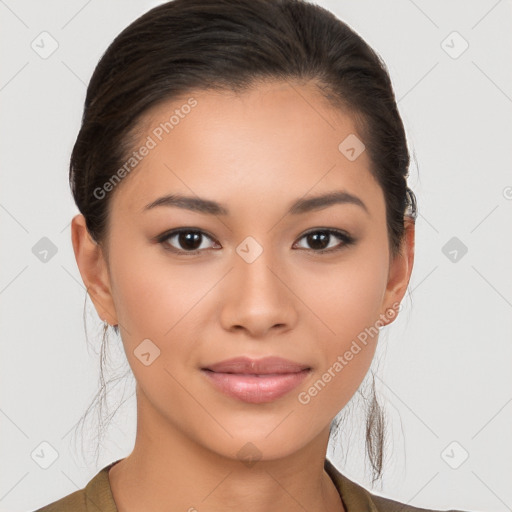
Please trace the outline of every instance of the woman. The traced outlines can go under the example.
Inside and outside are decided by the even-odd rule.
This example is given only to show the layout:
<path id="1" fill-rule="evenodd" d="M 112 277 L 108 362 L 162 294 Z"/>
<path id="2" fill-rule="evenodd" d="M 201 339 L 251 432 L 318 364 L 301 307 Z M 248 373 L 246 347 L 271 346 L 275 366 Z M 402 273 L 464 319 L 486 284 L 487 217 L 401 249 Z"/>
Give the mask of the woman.
<path id="1" fill-rule="evenodd" d="M 377 345 L 379 329 L 395 320 L 410 278 L 414 257 L 415 197 L 407 185 L 409 157 L 404 130 L 386 69 L 372 49 L 346 25 L 321 7 L 295 0 L 175 0 L 152 9 L 120 33 L 100 60 L 88 88 L 82 125 L 70 161 L 70 184 L 80 213 L 72 220 L 72 241 L 79 270 L 98 315 L 120 335 L 137 384 L 137 434 L 133 453 L 104 467 L 84 488 L 38 510 L 42 511 L 226 511 L 379 511 L 420 509 L 372 494 L 340 473 L 325 455 L 334 418 L 356 392 L 369 369 Z M 374 401 L 367 434 L 368 453 L 377 478 L 382 472 L 382 427 L 378 404 Z"/>

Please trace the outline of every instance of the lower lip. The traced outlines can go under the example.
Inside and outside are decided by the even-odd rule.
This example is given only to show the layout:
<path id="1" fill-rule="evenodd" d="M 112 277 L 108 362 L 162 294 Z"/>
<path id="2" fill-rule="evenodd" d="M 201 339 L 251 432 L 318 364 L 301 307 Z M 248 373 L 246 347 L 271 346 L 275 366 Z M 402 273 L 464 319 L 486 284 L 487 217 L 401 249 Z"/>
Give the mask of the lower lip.
<path id="1" fill-rule="evenodd" d="M 207 370 L 201 370 L 218 389 L 225 394 L 249 403 L 263 403 L 273 401 L 283 396 L 298 386 L 309 374 L 311 370 L 305 370 L 295 373 L 261 375 L 261 376 L 245 374 L 218 373 Z"/>

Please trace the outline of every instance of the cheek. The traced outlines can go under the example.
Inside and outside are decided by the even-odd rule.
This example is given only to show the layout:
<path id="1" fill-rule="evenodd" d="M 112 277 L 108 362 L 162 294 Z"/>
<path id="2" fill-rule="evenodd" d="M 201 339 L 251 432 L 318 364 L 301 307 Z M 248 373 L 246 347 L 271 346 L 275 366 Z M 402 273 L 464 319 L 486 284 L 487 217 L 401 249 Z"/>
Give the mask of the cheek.
<path id="1" fill-rule="evenodd" d="M 204 282 L 201 286 L 197 273 L 193 274 L 186 266 L 173 264 L 167 261 L 157 248 L 135 250 L 132 244 L 129 258 L 123 246 L 119 245 L 112 277 L 115 305 L 126 356 L 141 390 L 156 404 L 159 400 L 168 404 L 168 397 L 180 397 L 180 387 L 169 374 L 176 375 L 176 368 L 180 364 L 186 365 L 193 354 L 190 341 L 191 333 L 190 321 L 195 312 L 194 305 L 198 303 L 211 285 Z M 144 354 L 149 354 L 144 360 Z"/>
<path id="2" fill-rule="evenodd" d="M 376 349 L 378 338 L 379 315 L 382 309 L 382 301 L 387 283 L 388 263 L 385 244 L 382 250 L 372 250 L 371 246 L 362 249 L 342 263 L 336 266 L 335 272 L 331 269 L 322 276 L 315 275 L 314 281 L 310 281 L 307 304 L 321 321 L 316 323 L 316 336 L 320 350 L 318 350 L 320 363 L 315 379 L 298 402 L 315 414 L 321 415 L 328 411 L 334 416 L 350 399 L 357 390 L 369 369 Z M 311 292 L 311 282 L 315 282 L 315 294 Z M 302 289 L 307 290 L 307 281 L 303 281 Z"/>
<path id="3" fill-rule="evenodd" d="M 187 312 L 200 301 L 210 285 L 200 280 L 200 276 L 190 266 L 173 263 L 158 246 L 136 249 L 132 247 L 128 257 L 122 246 L 118 246 L 113 278 L 114 286 L 114 301 L 119 321 L 125 328 L 128 338 L 148 338 L 163 339 L 167 336 L 172 336 L 173 329 L 186 319 Z"/>
<path id="4" fill-rule="evenodd" d="M 314 275 L 308 272 L 303 273 L 300 279 L 300 288 L 306 303 L 322 322 L 317 322 L 322 326 L 318 333 L 322 334 L 321 339 L 330 339 L 329 348 L 343 349 L 344 345 L 378 320 L 382 307 L 382 302 L 386 288 L 389 263 L 387 257 L 386 246 L 369 243 L 355 250 L 345 259 L 321 272 L 315 271 Z"/>
<path id="5" fill-rule="evenodd" d="M 209 317 L 204 308 L 208 301 L 208 292 L 218 280 L 218 275 L 213 268 L 200 271 L 194 265 L 172 262 L 168 256 L 157 248 L 142 248 L 137 251 L 132 246 L 130 257 L 122 256 L 128 254 L 121 245 L 118 251 L 113 279 L 115 286 L 114 300 L 126 357 L 138 382 L 147 393 L 156 396 L 172 396 L 181 393 L 180 388 L 165 370 L 170 372 L 181 380 L 186 377 L 186 373 L 195 366 L 201 346 L 196 340 L 201 338 L 201 327 Z M 142 354 L 149 353 L 151 364 L 145 367 Z"/>

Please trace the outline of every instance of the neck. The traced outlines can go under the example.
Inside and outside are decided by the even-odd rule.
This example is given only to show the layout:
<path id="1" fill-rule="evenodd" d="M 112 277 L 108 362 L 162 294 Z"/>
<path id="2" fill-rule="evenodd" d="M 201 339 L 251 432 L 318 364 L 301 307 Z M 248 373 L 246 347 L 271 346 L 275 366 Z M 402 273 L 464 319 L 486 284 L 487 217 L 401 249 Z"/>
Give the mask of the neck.
<path id="1" fill-rule="evenodd" d="M 252 445 L 248 444 L 242 452 L 246 456 L 234 454 L 233 458 L 225 457 L 212 451 L 194 439 L 192 434 L 185 434 L 162 419 L 151 415 L 138 407 L 138 420 L 136 441 L 132 453 L 112 467 L 108 473 L 113 496 L 119 512 L 179 510 L 194 512 L 226 512 L 243 510 L 247 512 L 290 511 L 305 512 L 345 512 L 339 493 L 324 468 L 325 457 L 329 435 L 328 427 L 307 445 L 287 456 L 269 460 Z"/>

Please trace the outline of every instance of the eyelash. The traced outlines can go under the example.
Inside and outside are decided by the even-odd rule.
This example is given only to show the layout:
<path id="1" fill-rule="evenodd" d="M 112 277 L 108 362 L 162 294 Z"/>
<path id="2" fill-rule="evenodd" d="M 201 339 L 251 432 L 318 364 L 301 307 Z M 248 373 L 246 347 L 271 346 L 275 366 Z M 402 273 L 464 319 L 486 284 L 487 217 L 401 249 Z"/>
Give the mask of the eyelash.
<path id="1" fill-rule="evenodd" d="M 181 228 L 164 233 L 156 238 L 156 241 L 164 246 L 164 249 L 177 254 L 195 255 L 205 250 L 206 249 L 199 249 L 188 251 L 177 249 L 165 243 L 171 238 L 183 233 L 193 233 L 200 234 L 213 241 L 213 238 L 202 230 L 194 228 Z M 311 249 L 301 249 L 316 254 L 332 253 L 337 252 L 355 243 L 356 241 L 353 237 L 339 230 L 331 229 L 316 229 L 305 233 L 298 239 L 300 240 L 311 234 L 322 233 L 334 236 L 342 240 L 343 243 L 339 246 L 333 248 L 317 250 Z"/>

